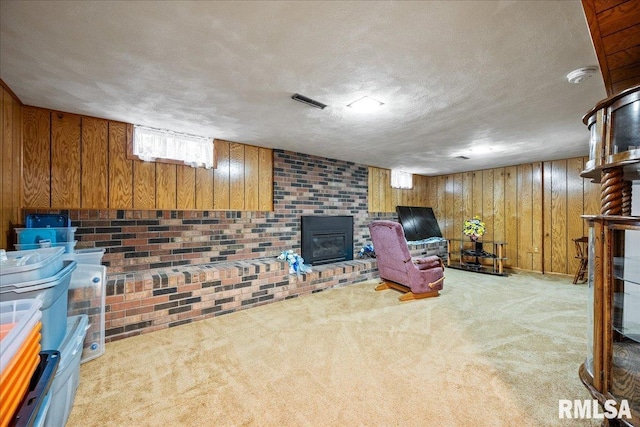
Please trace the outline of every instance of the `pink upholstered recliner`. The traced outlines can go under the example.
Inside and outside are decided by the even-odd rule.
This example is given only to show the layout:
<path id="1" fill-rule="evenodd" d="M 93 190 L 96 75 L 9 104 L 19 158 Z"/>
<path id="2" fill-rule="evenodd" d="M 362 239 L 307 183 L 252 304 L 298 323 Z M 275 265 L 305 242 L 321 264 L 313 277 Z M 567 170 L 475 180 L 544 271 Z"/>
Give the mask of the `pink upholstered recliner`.
<path id="1" fill-rule="evenodd" d="M 392 288 L 405 293 L 399 299 L 403 301 L 438 296 L 440 291 L 443 287 L 444 275 L 444 266 L 439 256 L 431 256 L 423 258 L 412 258 L 409 252 L 402 225 L 398 222 L 383 220 L 370 222 L 369 228 L 377 260 L 379 274 L 382 282 L 375 290 L 380 290 Z"/>

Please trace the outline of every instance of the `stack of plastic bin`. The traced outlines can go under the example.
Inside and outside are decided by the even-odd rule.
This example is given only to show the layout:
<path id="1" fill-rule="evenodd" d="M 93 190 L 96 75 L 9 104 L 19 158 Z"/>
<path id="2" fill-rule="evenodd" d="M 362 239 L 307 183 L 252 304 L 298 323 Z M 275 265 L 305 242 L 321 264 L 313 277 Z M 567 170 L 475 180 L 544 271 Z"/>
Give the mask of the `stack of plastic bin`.
<path id="1" fill-rule="evenodd" d="M 71 411 L 79 382 L 80 362 L 100 356 L 104 351 L 104 315 L 106 268 L 100 265 L 105 249 L 75 250 L 74 234 L 76 230 L 64 215 L 29 215 L 26 220 L 27 228 L 16 230 L 20 244 L 15 246 L 21 249 L 28 244 L 40 249 L 24 250 L 5 253 L 10 260 L 17 260 L 15 274 L 7 276 L 3 267 L 0 289 L 0 299 L 19 299 L 29 296 L 42 299 L 43 349 L 57 350 L 57 368 L 47 395 L 43 397 L 34 425 L 59 427 L 64 425 Z M 24 274 L 27 257 L 42 258 L 45 254 L 56 250 L 56 264 L 45 271 L 40 268 L 38 276 Z M 50 244 L 49 248 L 39 248 Z M 89 338 L 87 330 L 92 333 Z"/>
<path id="2" fill-rule="evenodd" d="M 7 425 L 27 393 L 31 379 L 40 361 L 40 346 L 41 314 L 40 309 L 41 301 L 34 299 L 19 301 L 0 301 L 0 425 Z"/>
<path id="3" fill-rule="evenodd" d="M 27 250 L 45 247 L 64 247 L 66 253 L 73 253 L 76 245 L 75 235 L 76 227 L 71 227 L 69 219 L 66 215 L 54 214 L 34 214 L 26 216 L 26 228 L 15 228 L 18 242 L 14 247 L 18 250 Z"/>
<path id="4" fill-rule="evenodd" d="M 82 344 L 86 330 L 86 320 L 84 325 L 70 331 L 68 327 L 68 290 L 72 273 L 76 268 L 76 261 L 63 260 L 64 247 L 52 247 L 30 250 L 6 252 L 0 250 L 0 299 L 4 302 L 13 302 L 18 303 L 35 299 L 41 304 L 40 311 L 42 326 L 41 331 L 40 348 L 51 351 L 58 366 L 64 366 L 67 372 L 79 371 L 79 360 L 81 349 L 77 350 L 74 343 L 79 340 Z M 39 410 L 64 407 L 72 405 L 75 394 L 75 387 L 72 394 L 59 384 L 56 390 L 63 390 L 56 395 L 55 384 L 60 372 L 50 381 L 51 387 L 50 396 L 40 396 L 46 404 Z M 34 371 L 40 360 L 30 359 L 30 373 L 26 384 L 34 383 Z M 46 425 L 47 414 L 40 413 L 37 418 Z M 4 357 L 5 349 L 4 341 L 1 350 Z M 62 373 L 66 382 L 70 375 Z M 78 362 L 76 363 L 74 348 L 78 355 Z M 72 342 L 67 338 L 73 334 Z M 64 352 L 68 347 L 73 350 Z M 67 356 L 56 355 L 58 352 Z M 66 410 L 58 410 L 64 414 Z M 39 400 L 29 399 L 30 402 Z"/>
<path id="5" fill-rule="evenodd" d="M 0 255 L 0 298 L 4 301 L 11 301 L 27 299 L 39 299 L 42 303 L 41 309 L 42 315 L 42 350 L 58 350 L 66 332 L 66 322 L 68 302 L 67 296 L 71 275 L 76 267 L 76 261 L 62 261 L 63 248 L 43 248 L 31 250 L 6 252 L 2 251 Z M 1 262 L 3 255 L 6 259 Z"/>

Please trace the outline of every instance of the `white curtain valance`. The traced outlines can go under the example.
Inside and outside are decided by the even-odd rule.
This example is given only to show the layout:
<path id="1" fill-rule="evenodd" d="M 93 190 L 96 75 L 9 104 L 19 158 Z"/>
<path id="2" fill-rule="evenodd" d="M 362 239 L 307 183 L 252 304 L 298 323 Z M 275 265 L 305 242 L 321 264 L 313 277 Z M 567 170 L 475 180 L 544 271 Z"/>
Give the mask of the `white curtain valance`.
<path id="1" fill-rule="evenodd" d="M 144 161 L 153 161 L 158 158 L 181 161 L 190 166 L 195 167 L 204 167 L 208 169 L 212 168 L 214 164 L 214 159 L 213 140 L 209 138 L 179 133 L 173 131 L 150 128 L 134 125 L 133 154 L 137 156 Z"/>
<path id="2" fill-rule="evenodd" d="M 411 189 L 413 185 L 412 184 L 412 174 L 396 170 L 391 170 L 391 187 L 401 189 Z"/>

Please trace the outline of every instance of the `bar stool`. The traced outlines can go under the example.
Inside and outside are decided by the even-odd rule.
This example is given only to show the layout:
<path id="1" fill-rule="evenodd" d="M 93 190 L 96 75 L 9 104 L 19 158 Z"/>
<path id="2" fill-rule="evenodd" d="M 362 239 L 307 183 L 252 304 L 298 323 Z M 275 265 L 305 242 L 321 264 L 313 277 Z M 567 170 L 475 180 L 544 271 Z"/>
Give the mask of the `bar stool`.
<path id="1" fill-rule="evenodd" d="M 588 264 L 588 256 L 585 247 L 588 242 L 588 237 L 584 236 L 579 238 L 573 239 L 576 249 L 576 254 L 575 258 L 579 260 L 579 265 L 574 277 L 573 284 L 576 284 L 580 280 L 585 283 L 587 279 L 586 275 Z"/>

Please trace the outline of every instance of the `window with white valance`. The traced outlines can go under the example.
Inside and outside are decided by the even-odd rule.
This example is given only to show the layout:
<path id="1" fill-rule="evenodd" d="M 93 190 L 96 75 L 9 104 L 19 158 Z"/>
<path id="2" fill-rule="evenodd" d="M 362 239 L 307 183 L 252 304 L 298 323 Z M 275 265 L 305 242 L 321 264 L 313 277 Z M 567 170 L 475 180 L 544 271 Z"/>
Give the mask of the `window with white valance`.
<path id="1" fill-rule="evenodd" d="M 158 159 L 172 160 L 183 162 L 192 167 L 204 167 L 208 169 L 213 168 L 215 163 L 213 139 L 209 138 L 179 133 L 167 130 L 157 129 L 134 125 L 133 147 L 132 154 L 144 161 L 154 161 Z"/>
<path id="2" fill-rule="evenodd" d="M 413 186 L 412 178 L 412 174 L 396 170 L 391 170 L 391 187 L 401 189 L 411 189 Z"/>

